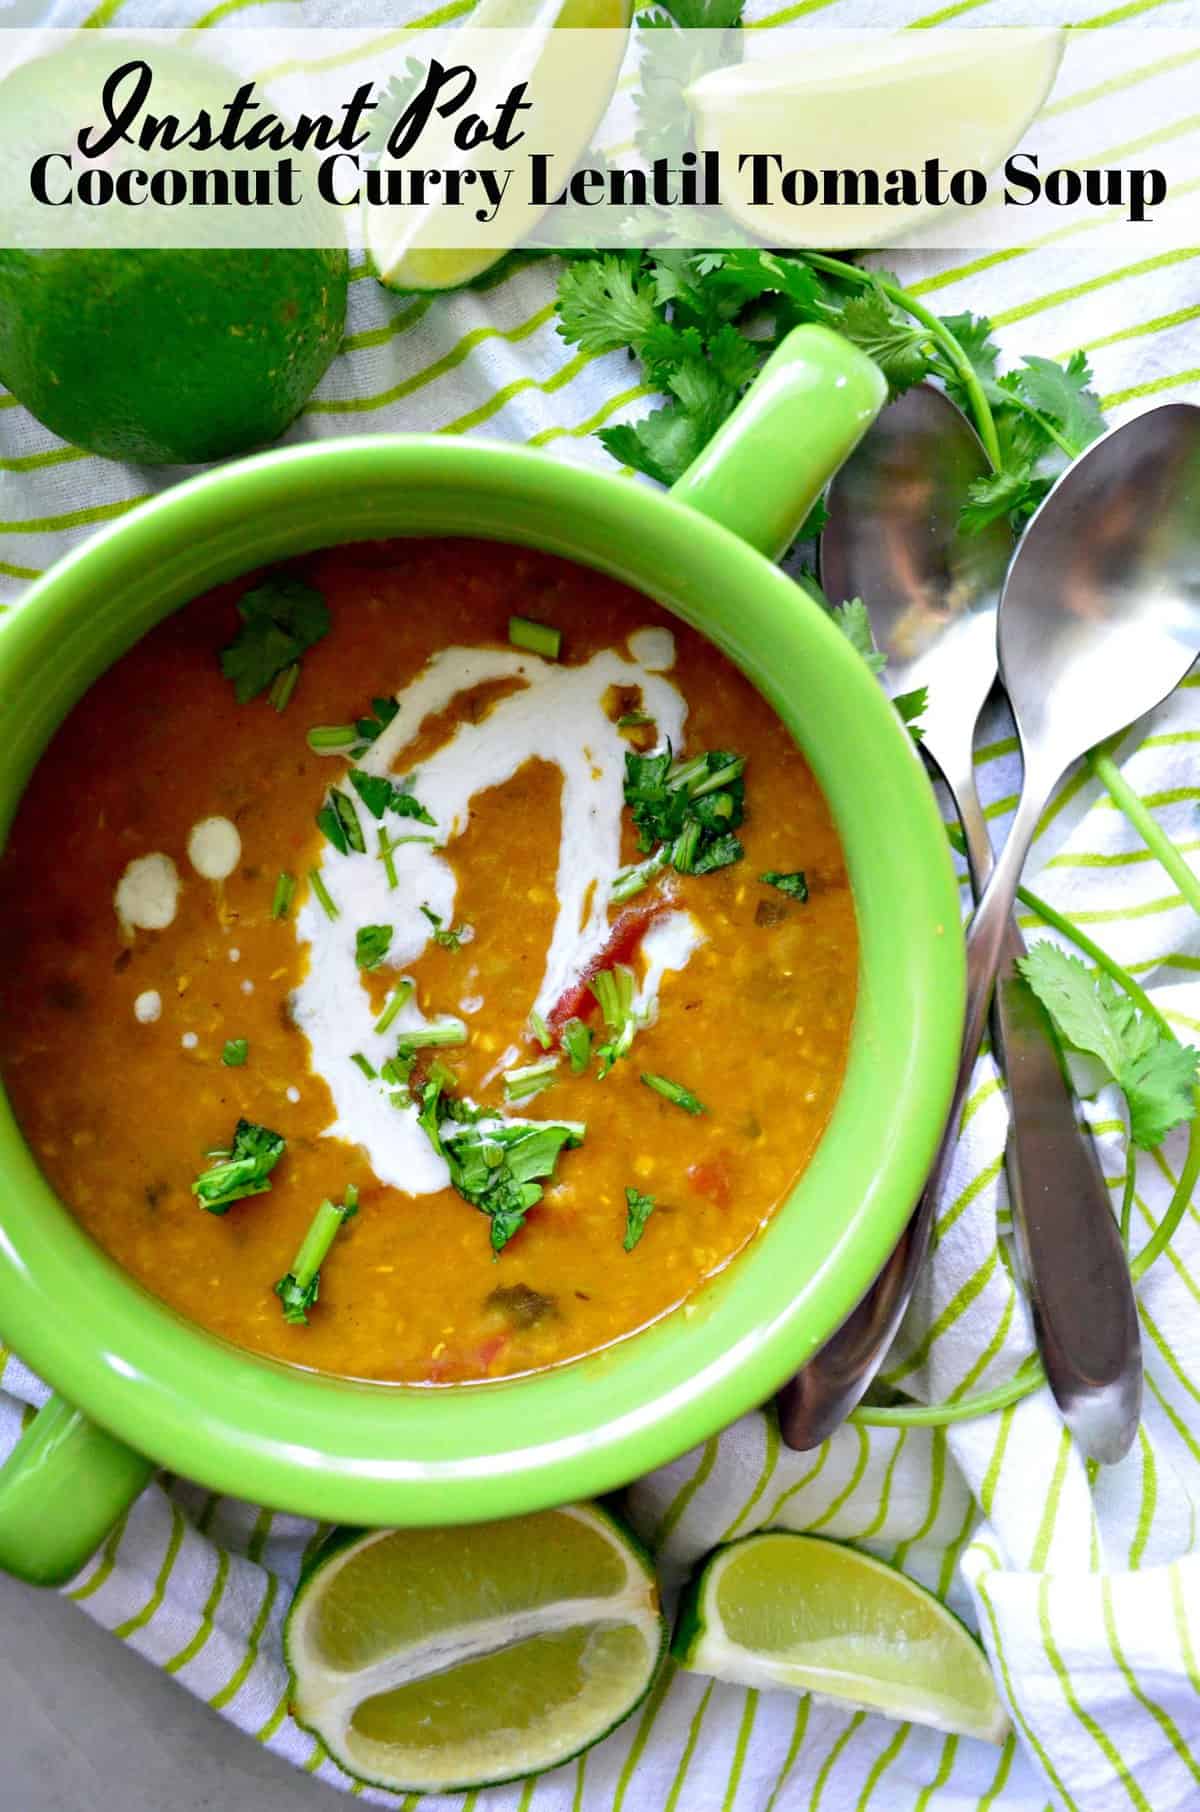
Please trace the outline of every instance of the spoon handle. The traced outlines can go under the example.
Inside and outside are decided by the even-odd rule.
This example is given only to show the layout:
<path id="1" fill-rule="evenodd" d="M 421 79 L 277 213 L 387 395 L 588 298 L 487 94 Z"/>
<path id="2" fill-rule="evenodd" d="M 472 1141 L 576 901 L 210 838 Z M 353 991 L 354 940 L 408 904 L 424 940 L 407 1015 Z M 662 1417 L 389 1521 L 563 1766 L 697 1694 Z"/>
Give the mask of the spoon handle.
<path id="1" fill-rule="evenodd" d="M 841 1424 L 869 1385 L 896 1333 L 924 1263 L 937 1208 L 950 1173 L 963 1110 L 982 1037 L 1019 878 L 1049 788 L 1029 784 L 1029 774 L 1006 843 L 980 899 L 967 941 L 967 999 L 958 1073 L 942 1136 L 924 1192 L 894 1252 L 865 1296 L 809 1363 L 786 1386 L 778 1398 L 782 1432 L 789 1446 L 803 1450 L 819 1445 Z"/>
<path id="2" fill-rule="evenodd" d="M 1031 1304 L 1037 1340 L 1052 1393 L 1084 1456 L 1110 1465 L 1121 1459 L 1133 1440 L 1140 1415 L 1142 1382 L 1139 1324 L 1128 1264 L 1092 1139 L 1082 1126 L 1045 1012 L 1015 967 L 1027 951 L 1014 917 L 1010 915 L 1003 940 L 992 1013 L 993 1050 L 1007 1086 L 1010 1120 L 1006 1166 L 1019 1269 Z M 993 850 L 971 776 L 955 793 L 976 894 L 982 893 L 994 864 Z"/>

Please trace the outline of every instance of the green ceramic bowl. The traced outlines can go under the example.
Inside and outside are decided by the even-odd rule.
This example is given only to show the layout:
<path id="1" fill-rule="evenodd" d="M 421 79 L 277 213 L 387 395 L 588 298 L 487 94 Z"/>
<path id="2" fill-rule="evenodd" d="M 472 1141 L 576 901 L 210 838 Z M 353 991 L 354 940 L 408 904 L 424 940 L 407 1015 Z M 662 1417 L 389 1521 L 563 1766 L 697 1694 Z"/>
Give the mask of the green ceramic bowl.
<path id="1" fill-rule="evenodd" d="M 253 566 L 333 543 L 382 536 L 459 533 L 547 548 L 626 580 L 705 633 L 743 669 L 804 748 L 829 801 L 846 849 L 861 935 L 860 989 L 845 1084 L 828 1130 L 800 1183 L 763 1235 L 693 1304 L 598 1355 L 528 1379 L 438 1389 L 352 1383 L 251 1356 L 188 1324 L 126 1277 L 85 1235 L 43 1180 L 5 1103 L 0 1102 L 0 1332 L 57 1391 L 0 1473 L 0 1566 L 46 1584 L 66 1577 L 84 1561 L 157 1463 L 227 1493 L 337 1522 L 390 1525 L 463 1521 L 510 1514 L 610 1489 L 679 1453 L 769 1396 L 851 1309 L 897 1241 L 929 1166 L 950 1095 L 962 1017 L 963 967 L 957 895 L 943 829 L 921 763 L 881 691 L 834 625 L 771 564 L 883 402 L 882 378 L 869 360 L 824 330 L 805 326 L 790 337 L 729 423 L 670 495 L 512 447 L 429 437 L 359 438 L 273 452 L 216 470 L 142 506 L 60 562 L 0 629 L 0 835 L 48 738 L 89 684 L 155 622 L 196 594 Z"/>

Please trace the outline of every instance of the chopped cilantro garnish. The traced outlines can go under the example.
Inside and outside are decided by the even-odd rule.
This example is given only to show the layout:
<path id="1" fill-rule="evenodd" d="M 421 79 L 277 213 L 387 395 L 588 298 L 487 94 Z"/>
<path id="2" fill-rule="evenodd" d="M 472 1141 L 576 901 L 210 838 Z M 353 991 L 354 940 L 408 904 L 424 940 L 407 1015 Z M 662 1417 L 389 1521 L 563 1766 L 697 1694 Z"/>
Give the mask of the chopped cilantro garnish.
<path id="1" fill-rule="evenodd" d="M 643 862 L 620 871 L 615 878 L 610 897 L 614 904 L 623 904 L 643 889 L 659 873 L 669 864 L 671 851 L 665 844 L 660 850 Z"/>
<path id="2" fill-rule="evenodd" d="M 528 1211 L 543 1197 L 542 1181 L 553 1177 L 560 1151 L 581 1145 L 587 1128 L 578 1123 L 535 1124 L 494 1120 L 485 1121 L 463 1103 L 444 1099 L 440 1081 L 431 1079 L 423 1091 L 419 1121 L 432 1146 L 447 1161 L 453 1186 L 465 1200 L 490 1217 L 492 1250 L 498 1253 L 521 1227 Z M 443 1135 L 442 1126 L 447 1118 L 456 1123 Z"/>
<path id="3" fill-rule="evenodd" d="M 653 853 L 648 862 L 622 872 L 617 879 L 613 897 L 620 902 L 638 891 L 657 870 L 669 864 L 681 873 L 701 875 L 738 861 L 745 851 L 734 833 L 744 819 L 744 759 L 727 751 L 713 750 L 676 765 L 670 747 L 651 756 L 627 752 L 624 795 L 638 833 L 639 849 Z"/>
<path id="4" fill-rule="evenodd" d="M 270 1129 L 242 1118 L 238 1120 L 228 1156 L 201 1174 L 191 1186 L 202 1207 L 213 1214 L 224 1214 L 235 1201 L 270 1190 L 269 1175 L 285 1150 L 286 1140 Z"/>
<path id="5" fill-rule="evenodd" d="M 568 1056 L 573 1074 L 580 1074 L 585 1071 L 589 1062 L 592 1044 L 592 1034 L 590 1029 L 580 1018 L 570 1018 L 564 1026 L 561 1035 L 561 1043 Z"/>
<path id="6" fill-rule="evenodd" d="M 330 616 L 323 595 L 298 579 L 280 575 L 268 578 L 244 594 L 236 607 L 243 624 L 232 641 L 220 652 L 221 671 L 233 682 L 238 703 L 245 703 L 267 689 L 275 679 L 297 663 L 305 651 L 329 632 Z"/>
<path id="7" fill-rule="evenodd" d="M 388 998 L 381 1013 L 374 1026 L 375 1031 L 381 1033 L 389 1029 L 399 1013 L 415 991 L 415 983 L 410 977 L 403 977 Z"/>
<path id="8" fill-rule="evenodd" d="M 286 871 L 281 871 L 277 878 L 272 898 L 271 911 L 272 918 L 278 920 L 288 916 L 296 886 L 295 877 Z"/>
<path id="9" fill-rule="evenodd" d="M 340 910 L 333 900 L 327 889 L 318 869 L 314 868 L 309 870 L 308 878 L 313 892 L 322 908 L 327 918 L 332 921 L 338 918 Z"/>
<path id="10" fill-rule="evenodd" d="M 351 768 L 348 777 L 363 803 L 376 819 L 381 819 L 388 810 L 402 817 L 410 818 L 434 827 L 437 822 L 412 794 L 396 786 L 388 777 L 370 774 L 359 768 Z"/>
<path id="11" fill-rule="evenodd" d="M 467 1034 L 466 1028 L 462 1021 L 449 1019 L 410 1030 L 402 1033 L 398 1047 L 398 1054 L 402 1059 L 418 1049 L 465 1045 Z"/>
<path id="12" fill-rule="evenodd" d="M 504 1071 L 505 1097 L 508 1102 L 520 1102 L 552 1086 L 557 1079 L 558 1061 L 557 1057 L 546 1057 L 532 1064 Z"/>
<path id="13" fill-rule="evenodd" d="M 473 927 L 465 924 L 459 927 L 444 927 L 442 917 L 431 909 L 426 903 L 422 903 L 419 909 L 433 927 L 433 941 L 441 947 L 450 950 L 458 950 L 463 943 L 470 942 L 474 935 Z"/>
<path id="14" fill-rule="evenodd" d="M 627 1186 L 625 1191 L 627 1208 L 626 1230 L 623 1243 L 625 1252 L 631 1252 L 642 1236 L 648 1219 L 655 1206 L 655 1198 L 651 1195 L 640 1193 L 635 1187 Z"/>
<path id="15" fill-rule="evenodd" d="M 367 1080 L 376 1080 L 379 1074 L 363 1053 L 359 1052 L 352 1052 L 349 1060 L 353 1062 Z"/>
<path id="16" fill-rule="evenodd" d="M 365 853 L 365 843 L 361 826 L 353 801 L 337 788 L 332 788 L 325 804 L 316 815 L 316 823 L 326 838 L 340 854 Z"/>
<path id="17" fill-rule="evenodd" d="M 1091 970 L 1080 960 L 1047 941 L 1036 943 L 1017 967 L 1049 1013 L 1063 1040 L 1072 1048 L 1095 1056 L 1124 1095 L 1130 1115 L 1130 1136 L 1134 1144 L 1149 1151 L 1159 1145 L 1171 1129 L 1194 1118 L 1197 1069 L 1200 1054 L 1193 1047 L 1180 1045 L 1148 1014 L 1140 1011 L 1107 974 Z"/>
<path id="18" fill-rule="evenodd" d="M 544 1051 L 548 1051 L 553 1043 L 553 1039 L 544 1016 L 535 1008 L 531 1010 L 528 1019 L 528 1028 L 531 1035 Z"/>
<path id="19" fill-rule="evenodd" d="M 244 1038 L 239 1038 L 226 1041 L 223 1048 L 221 1059 L 222 1064 L 228 1067 L 241 1067 L 245 1065 L 248 1057 L 248 1041 Z"/>
<path id="20" fill-rule="evenodd" d="M 808 900 L 809 892 L 806 876 L 803 871 L 784 872 L 776 871 L 765 871 L 759 875 L 760 882 L 776 889 L 787 896 L 802 903 Z"/>
<path id="21" fill-rule="evenodd" d="M 682 1085 L 668 1078 L 652 1073 L 642 1072 L 640 1080 L 648 1087 L 668 1101 L 680 1107 L 690 1114 L 697 1116 L 706 1113 L 706 1108 L 692 1092 Z"/>
<path id="22" fill-rule="evenodd" d="M 368 744 L 374 742 L 395 717 L 399 709 L 398 701 L 392 696 L 372 697 L 371 704 L 374 715 L 363 716 L 356 720 L 355 729 L 362 742 Z"/>
<path id="23" fill-rule="evenodd" d="M 623 714 L 617 720 L 617 728 L 621 730 L 645 727 L 653 724 L 654 719 L 644 711 L 638 710 Z"/>
<path id="24" fill-rule="evenodd" d="M 605 1077 L 618 1059 L 627 1054 L 640 1024 L 634 1005 L 636 993 L 636 976 L 628 965 L 618 963 L 610 970 L 600 970 L 588 984 L 600 1007 L 601 1013 L 610 1036 L 598 1049 L 599 1078 Z"/>
<path id="25" fill-rule="evenodd" d="M 307 1313 L 319 1298 L 320 1269 L 340 1228 L 358 1212 L 357 1189 L 350 1185 L 341 1206 L 325 1199 L 317 1211 L 288 1273 L 274 1285 L 274 1292 L 281 1300 L 285 1321 L 294 1324 L 307 1324 Z"/>
<path id="26" fill-rule="evenodd" d="M 430 835 L 409 835 L 395 838 L 391 838 L 386 828 L 381 825 L 378 831 L 378 854 L 383 862 L 389 889 L 394 890 L 398 883 L 398 879 L 394 859 L 395 850 L 407 844 L 422 844 L 431 845 L 436 842 L 436 838 Z"/>
<path id="27" fill-rule="evenodd" d="M 331 754 L 355 747 L 361 740 L 354 724 L 312 726 L 307 733 L 307 744 L 314 753 Z"/>
<path id="28" fill-rule="evenodd" d="M 515 615 L 509 618 L 508 637 L 512 645 L 551 660 L 557 660 L 561 650 L 562 635 L 560 630 L 550 625 L 520 616 Z"/>
<path id="29" fill-rule="evenodd" d="M 380 924 L 369 924 L 359 927 L 356 932 L 355 949 L 356 964 L 360 969 L 372 970 L 378 967 L 386 955 L 393 935 L 393 926 Z"/>

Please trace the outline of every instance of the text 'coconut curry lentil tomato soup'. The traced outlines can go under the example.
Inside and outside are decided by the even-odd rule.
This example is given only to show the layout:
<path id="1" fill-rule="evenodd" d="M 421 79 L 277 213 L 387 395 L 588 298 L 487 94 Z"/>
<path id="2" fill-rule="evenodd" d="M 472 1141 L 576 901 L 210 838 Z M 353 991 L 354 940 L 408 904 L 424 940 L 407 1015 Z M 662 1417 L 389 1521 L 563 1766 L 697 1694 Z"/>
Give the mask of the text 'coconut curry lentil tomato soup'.
<path id="1" fill-rule="evenodd" d="M 745 679 L 707 642 L 622 585 L 557 558 L 471 540 L 405 541 L 334 549 L 205 595 L 164 622 L 99 680 L 61 729 L 31 781 L 0 865 L 0 1068 L 41 1167 L 90 1234 L 148 1288 L 193 1320 L 243 1346 L 336 1373 L 420 1383 L 480 1379 L 544 1367 L 604 1346 L 680 1304 L 751 1239 L 799 1176 L 827 1120 L 842 1077 L 855 995 L 857 933 L 842 853 L 823 798 L 793 740 Z"/>

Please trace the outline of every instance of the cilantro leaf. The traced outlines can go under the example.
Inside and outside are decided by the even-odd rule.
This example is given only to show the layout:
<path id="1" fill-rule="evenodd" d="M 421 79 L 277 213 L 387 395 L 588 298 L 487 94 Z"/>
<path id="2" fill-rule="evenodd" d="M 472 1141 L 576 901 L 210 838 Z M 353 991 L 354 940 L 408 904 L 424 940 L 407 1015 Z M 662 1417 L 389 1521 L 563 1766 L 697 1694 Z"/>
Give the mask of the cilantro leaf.
<path id="1" fill-rule="evenodd" d="M 323 835 L 340 854 L 365 853 L 365 842 L 361 826 L 353 802 L 337 788 L 332 788 L 325 803 L 316 815 L 316 822 Z"/>
<path id="2" fill-rule="evenodd" d="M 359 927 L 356 932 L 355 951 L 356 964 L 359 968 L 370 971 L 378 967 L 386 955 L 393 936 L 393 926 L 380 924 L 369 924 Z"/>
<path id="3" fill-rule="evenodd" d="M 1200 1054 L 1193 1047 L 1180 1045 L 1149 1015 L 1141 1011 L 1107 974 L 1089 969 L 1085 963 L 1045 940 L 1034 945 L 1017 967 L 1049 1013 L 1065 1043 L 1098 1059 L 1125 1097 L 1130 1115 L 1130 1135 L 1135 1145 L 1148 1150 L 1159 1145 L 1171 1129 L 1194 1118 L 1196 1107 L 1194 1091 Z"/>
<path id="4" fill-rule="evenodd" d="M 1098 399 L 1090 387 L 1092 374 L 1085 355 L 1076 351 L 1064 365 L 1052 359 L 1033 355 L 1025 355 L 1023 369 L 1016 374 L 1019 393 L 1031 406 L 1055 421 L 1077 454 L 1104 432 L 1106 424 Z"/>
<path id="5" fill-rule="evenodd" d="M 363 803 L 376 819 L 382 819 L 386 811 L 435 827 L 437 822 L 412 794 L 396 786 L 388 777 L 373 775 L 358 768 L 351 768 L 347 777 Z"/>
<path id="6" fill-rule="evenodd" d="M 857 597 L 832 608 L 821 594 L 821 598 L 836 624 L 867 665 L 869 671 L 877 676 L 885 670 L 887 661 L 876 645 L 867 607 L 863 600 Z"/>
<path id="7" fill-rule="evenodd" d="M 237 1122 L 229 1156 L 214 1163 L 191 1184 L 192 1192 L 208 1212 L 223 1215 L 235 1201 L 270 1190 L 268 1178 L 286 1148 L 286 1141 L 282 1136 L 268 1128 L 241 1118 Z"/>
<path id="8" fill-rule="evenodd" d="M 243 624 L 233 639 L 219 654 L 221 672 L 234 683 L 236 701 L 242 705 L 269 688 L 276 677 L 299 661 L 304 652 L 329 632 L 331 618 L 322 594 L 296 578 L 275 575 L 243 594 L 236 607 Z"/>
<path id="9" fill-rule="evenodd" d="M 887 379 L 891 395 L 898 395 L 922 380 L 930 372 L 931 364 L 928 350 L 929 332 L 923 325 L 913 323 L 895 311 L 882 291 L 872 288 L 847 300 L 831 324 L 877 363 Z"/>
<path id="10" fill-rule="evenodd" d="M 610 253 L 596 259 L 571 260 L 559 280 L 557 333 L 565 340 L 592 354 L 627 348 L 637 349 L 658 323 L 653 278 L 640 272 L 640 258 Z"/>
<path id="11" fill-rule="evenodd" d="M 361 741 L 368 744 L 374 742 L 395 717 L 399 709 L 398 701 L 393 697 L 376 697 L 371 700 L 373 715 L 366 715 L 356 720 L 354 726 Z"/>
<path id="12" fill-rule="evenodd" d="M 808 901 L 809 889 L 804 871 L 785 872 L 767 871 L 759 875 L 760 882 L 776 889 L 787 896 L 795 899 L 802 903 Z"/>
<path id="13" fill-rule="evenodd" d="M 222 1051 L 221 1062 L 225 1067 L 241 1067 L 246 1064 L 248 1056 L 248 1041 L 244 1038 L 226 1040 Z"/>
<path id="14" fill-rule="evenodd" d="M 625 1191 L 627 1210 L 626 1230 L 623 1243 L 625 1252 L 631 1252 L 639 1241 L 644 1231 L 647 1221 L 655 1206 L 655 1198 L 651 1195 L 641 1193 L 635 1187 L 627 1186 Z"/>

